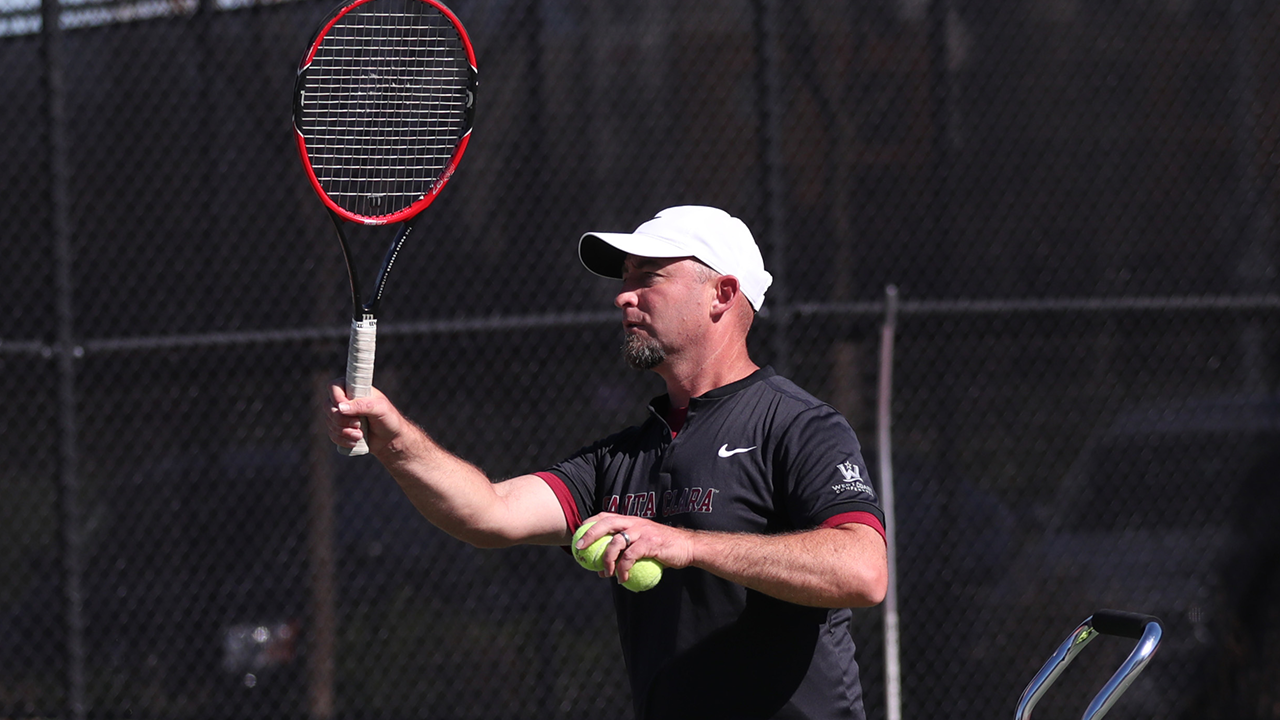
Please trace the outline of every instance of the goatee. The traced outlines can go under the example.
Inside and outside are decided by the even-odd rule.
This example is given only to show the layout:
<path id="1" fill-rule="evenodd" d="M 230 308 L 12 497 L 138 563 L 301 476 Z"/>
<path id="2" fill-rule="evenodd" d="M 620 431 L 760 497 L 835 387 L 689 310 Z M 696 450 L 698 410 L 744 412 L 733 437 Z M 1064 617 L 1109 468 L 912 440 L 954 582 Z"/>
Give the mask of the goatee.
<path id="1" fill-rule="evenodd" d="M 638 370 L 652 370 L 664 362 L 667 356 L 657 340 L 638 334 L 628 334 L 624 337 L 621 349 L 624 357 L 629 366 Z"/>

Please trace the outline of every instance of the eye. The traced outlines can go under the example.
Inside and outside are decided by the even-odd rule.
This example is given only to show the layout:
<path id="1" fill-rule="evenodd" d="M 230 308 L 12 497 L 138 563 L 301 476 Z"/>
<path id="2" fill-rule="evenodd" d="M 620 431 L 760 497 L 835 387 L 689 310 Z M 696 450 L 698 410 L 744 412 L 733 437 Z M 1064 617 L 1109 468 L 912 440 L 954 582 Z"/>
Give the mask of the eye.
<path id="1" fill-rule="evenodd" d="M 657 277 L 658 272 L 634 269 L 624 271 L 622 279 L 625 283 L 629 281 L 647 284 Z"/>

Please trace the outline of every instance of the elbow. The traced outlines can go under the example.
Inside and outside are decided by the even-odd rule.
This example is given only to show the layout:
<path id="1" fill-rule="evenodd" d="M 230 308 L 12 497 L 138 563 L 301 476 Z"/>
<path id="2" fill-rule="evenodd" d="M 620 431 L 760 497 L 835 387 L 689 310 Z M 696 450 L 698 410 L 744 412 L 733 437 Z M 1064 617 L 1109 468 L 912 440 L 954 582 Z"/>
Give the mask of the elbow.
<path id="1" fill-rule="evenodd" d="M 817 594 L 798 602 L 824 608 L 852 608 L 857 609 L 874 607 L 883 601 L 887 593 L 887 572 L 882 568 L 849 565 L 826 576 Z"/>
<path id="2" fill-rule="evenodd" d="M 506 537 L 499 533 L 474 529 L 450 534 L 457 539 L 475 548 L 483 550 L 492 550 L 509 548 L 519 543 L 514 539 Z"/>
<path id="3" fill-rule="evenodd" d="M 477 549 L 486 550 L 501 549 L 508 546 L 502 543 L 500 539 L 489 535 L 470 534 L 457 538 L 467 544 Z"/>
<path id="4" fill-rule="evenodd" d="M 848 525 L 838 528 L 851 534 L 844 536 L 855 538 L 852 544 L 846 545 L 841 554 L 847 559 L 839 573 L 839 580 L 835 591 L 841 603 L 840 607 L 861 608 L 873 607 L 884 601 L 888 591 L 889 577 L 887 550 L 882 537 L 876 531 L 865 525 Z"/>
<path id="5" fill-rule="evenodd" d="M 878 605 L 883 602 L 887 594 L 887 573 L 865 584 L 864 590 L 858 597 L 856 603 L 851 607 L 864 608 L 868 608 Z"/>
<path id="6" fill-rule="evenodd" d="M 887 594 L 888 586 L 888 573 L 886 564 L 876 563 L 868 567 L 859 568 L 856 572 L 852 573 L 844 593 L 847 608 L 866 608 L 873 607 L 883 602 Z"/>

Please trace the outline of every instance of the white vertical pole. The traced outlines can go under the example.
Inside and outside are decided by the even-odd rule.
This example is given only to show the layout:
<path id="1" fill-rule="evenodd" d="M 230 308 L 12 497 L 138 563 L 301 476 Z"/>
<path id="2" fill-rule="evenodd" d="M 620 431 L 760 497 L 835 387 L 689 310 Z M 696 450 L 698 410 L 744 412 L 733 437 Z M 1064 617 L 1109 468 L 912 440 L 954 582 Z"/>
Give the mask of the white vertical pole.
<path id="1" fill-rule="evenodd" d="M 892 373 L 898 301 L 897 287 L 889 284 L 885 291 L 886 308 L 882 334 L 877 401 L 877 435 L 882 508 L 885 517 L 888 569 L 888 583 L 884 606 L 884 632 L 887 720 L 901 720 L 901 672 L 895 529 L 894 488 L 892 466 L 891 425 Z"/>

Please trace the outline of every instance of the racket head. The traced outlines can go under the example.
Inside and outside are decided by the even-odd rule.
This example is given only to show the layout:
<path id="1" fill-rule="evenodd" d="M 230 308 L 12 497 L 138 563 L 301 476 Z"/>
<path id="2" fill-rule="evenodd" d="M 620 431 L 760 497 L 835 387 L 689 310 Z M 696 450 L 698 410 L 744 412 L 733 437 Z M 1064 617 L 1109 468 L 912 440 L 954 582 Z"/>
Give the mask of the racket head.
<path id="1" fill-rule="evenodd" d="M 433 202 L 453 174 L 467 146 L 473 122 L 477 76 L 474 51 L 466 31 L 454 13 L 436 0 L 347 0 L 321 23 L 301 60 L 295 85 L 293 118 L 298 151 L 311 184 L 324 203 L 342 219 L 368 225 L 382 225 L 412 218 Z"/>

